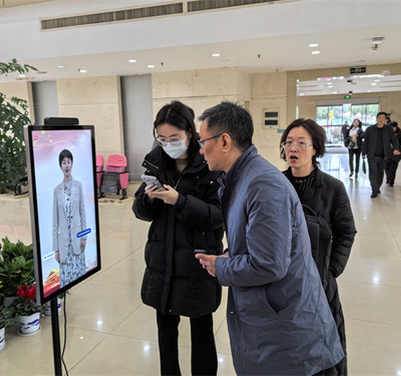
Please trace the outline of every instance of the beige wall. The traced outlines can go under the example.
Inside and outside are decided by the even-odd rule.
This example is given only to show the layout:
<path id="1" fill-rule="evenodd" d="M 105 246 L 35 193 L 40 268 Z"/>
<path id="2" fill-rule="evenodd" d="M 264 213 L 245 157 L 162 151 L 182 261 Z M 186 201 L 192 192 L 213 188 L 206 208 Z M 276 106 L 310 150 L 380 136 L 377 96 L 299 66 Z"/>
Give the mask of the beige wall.
<path id="1" fill-rule="evenodd" d="M 154 117 L 161 107 L 172 100 L 179 100 L 191 107 L 195 112 L 196 119 L 206 109 L 215 105 L 223 101 L 232 101 L 245 105 L 245 101 L 250 101 L 251 93 L 251 86 L 250 75 L 238 68 L 219 68 L 213 69 L 198 70 L 152 74 L 152 87 L 153 105 Z M 198 130 L 200 125 L 196 120 Z"/>
<path id="2" fill-rule="evenodd" d="M 110 154 L 124 154 L 124 145 L 123 138 L 121 96 L 120 81 L 119 76 L 110 76 L 106 77 L 98 77 L 74 79 L 63 79 L 57 81 L 57 88 L 60 117 L 77 117 L 82 125 L 95 125 L 96 149 L 97 153 L 103 155 L 106 164 L 107 159 Z"/>
<path id="3" fill-rule="evenodd" d="M 264 109 L 277 109 L 279 112 L 279 129 L 285 128 L 287 124 L 287 103 L 288 99 L 287 90 L 287 72 L 274 72 L 275 73 L 252 74 L 252 89 L 251 112 L 254 122 L 254 141 L 255 145 L 258 149 L 259 153 L 279 168 L 282 169 L 285 167 L 285 163 L 279 159 L 279 146 L 281 134 L 277 128 L 264 128 Z"/>

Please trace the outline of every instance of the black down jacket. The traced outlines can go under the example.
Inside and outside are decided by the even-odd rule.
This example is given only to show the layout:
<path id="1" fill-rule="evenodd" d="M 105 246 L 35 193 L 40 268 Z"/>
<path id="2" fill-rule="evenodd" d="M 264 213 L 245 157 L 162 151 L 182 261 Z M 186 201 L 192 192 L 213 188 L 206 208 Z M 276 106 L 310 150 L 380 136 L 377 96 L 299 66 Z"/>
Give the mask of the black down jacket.
<path id="1" fill-rule="evenodd" d="M 222 238 L 223 234 L 223 224 L 220 204 L 217 192 L 219 185 L 216 179 L 220 173 L 211 173 L 203 156 L 197 153 L 193 165 L 182 172 L 169 185 L 173 186 L 179 193 L 178 201 L 174 206 L 166 204 L 161 200 L 157 199 L 151 204 L 146 201 L 145 184 L 141 185 L 135 194 L 133 210 L 137 218 L 152 222 L 149 231 L 145 251 L 146 268 L 143 279 L 141 294 L 143 302 L 164 314 L 181 315 L 191 317 L 198 317 L 215 311 L 219 306 L 221 299 L 221 287 L 216 278 L 210 276 L 195 257 L 194 249 L 204 249 L 210 254 L 221 254 L 223 250 Z M 158 176 L 158 167 L 161 151 L 161 147 L 155 147 L 145 158 L 143 165 L 147 169 L 146 174 Z"/>
<path id="2" fill-rule="evenodd" d="M 316 169 L 317 175 L 312 187 L 307 187 L 300 197 L 300 201 L 313 209 L 317 215 L 322 216 L 330 224 L 332 231 L 332 243 L 330 259 L 327 276 L 328 282 L 325 292 L 329 305 L 337 326 L 342 346 L 346 355 L 346 344 L 344 320 L 338 289 L 336 278 L 343 272 L 347 263 L 356 232 L 355 224 L 349 199 L 343 183 L 330 175 Z M 347 362 L 345 357 L 338 365 L 326 373 L 318 373 L 324 375 L 347 375 Z M 290 167 L 284 173 L 290 181 L 292 176 Z"/>

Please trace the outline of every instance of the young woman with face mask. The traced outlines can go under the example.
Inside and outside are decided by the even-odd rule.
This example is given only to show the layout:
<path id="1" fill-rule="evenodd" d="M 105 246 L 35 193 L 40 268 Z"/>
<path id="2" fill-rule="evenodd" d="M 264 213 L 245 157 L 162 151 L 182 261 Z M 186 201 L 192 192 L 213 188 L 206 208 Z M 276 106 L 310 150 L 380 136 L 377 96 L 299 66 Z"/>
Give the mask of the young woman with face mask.
<path id="1" fill-rule="evenodd" d="M 191 369 L 193 375 L 217 375 L 217 357 L 213 329 L 212 313 L 218 308 L 221 298 L 221 287 L 216 279 L 209 275 L 195 257 L 196 250 L 202 250 L 209 254 L 221 254 L 223 249 L 222 241 L 223 233 L 221 210 L 217 192 L 219 185 L 216 180 L 220 173 L 210 172 L 203 156 L 199 154 L 198 136 L 195 129 L 193 111 L 181 102 L 175 101 L 160 108 L 154 123 L 154 135 L 159 145 L 152 149 L 145 157 L 143 165 L 146 169 L 146 174 L 155 176 L 164 184 L 164 189 L 153 185 L 142 184 L 135 194 L 133 210 L 138 219 L 151 222 L 148 239 L 145 248 L 146 267 L 141 290 L 142 302 L 156 309 L 161 375 L 181 375 L 178 357 L 178 327 L 181 315 L 190 317 L 192 350 L 191 355 Z"/>

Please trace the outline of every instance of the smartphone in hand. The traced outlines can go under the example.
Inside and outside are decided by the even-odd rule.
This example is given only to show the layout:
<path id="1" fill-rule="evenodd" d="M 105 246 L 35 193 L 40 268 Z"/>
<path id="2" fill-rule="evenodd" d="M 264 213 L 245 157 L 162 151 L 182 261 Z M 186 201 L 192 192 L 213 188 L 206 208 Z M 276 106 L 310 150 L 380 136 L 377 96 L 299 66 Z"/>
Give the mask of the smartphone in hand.
<path id="1" fill-rule="evenodd" d="M 141 178 L 146 184 L 147 185 L 156 185 L 156 186 L 165 190 L 164 186 L 162 184 L 158 179 L 157 177 L 150 175 L 143 174 L 142 176 L 141 174 Z"/>

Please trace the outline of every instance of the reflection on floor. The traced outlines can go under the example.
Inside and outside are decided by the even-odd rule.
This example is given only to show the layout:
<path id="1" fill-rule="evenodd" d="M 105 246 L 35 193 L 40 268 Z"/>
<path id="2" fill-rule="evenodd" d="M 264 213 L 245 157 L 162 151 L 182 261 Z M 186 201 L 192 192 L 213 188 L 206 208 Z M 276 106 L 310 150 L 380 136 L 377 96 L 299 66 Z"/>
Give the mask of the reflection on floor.
<path id="1" fill-rule="evenodd" d="M 154 310 L 142 304 L 140 297 L 140 286 L 144 267 L 143 248 L 147 233 L 148 224 L 135 219 L 131 211 L 132 198 L 121 203 L 117 201 L 100 203 L 101 240 L 103 263 L 103 270 L 72 290 L 67 302 L 68 337 L 65 360 L 71 376 L 88 375 L 159 375 L 157 342 Z M 371 193 L 367 176 L 360 171 L 358 180 L 348 178 L 348 155 L 329 153 L 321 162 L 322 169 L 343 181 L 348 191 L 351 200 L 358 231 L 352 254 L 345 272 L 339 279 L 341 297 L 346 318 L 346 326 L 350 375 L 401 375 L 401 200 L 401 176 L 393 188 L 383 185 L 381 195 L 374 199 L 369 198 Z M 41 332 L 31 337 L 19 337 L 15 326 L 7 327 L 6 346 L 0 353 L 0 375 L 54 375 L 50 319 L 43 319 Z M 0 237 L 8 236 L 13 242 L 19 239 L 27 243 L 31 243 L 28 198 L 0 197 Z M 225 318 L 225 299 L 214 317 L 219 363 L 218 375 L 234 375 Z M 188 320 L 184 319 L 180 327 L 180 355 L 183 375 L 190 375 L 190 340 Z M 61 328 L 65 319 L 61 314 L 60 323 Z"/>

